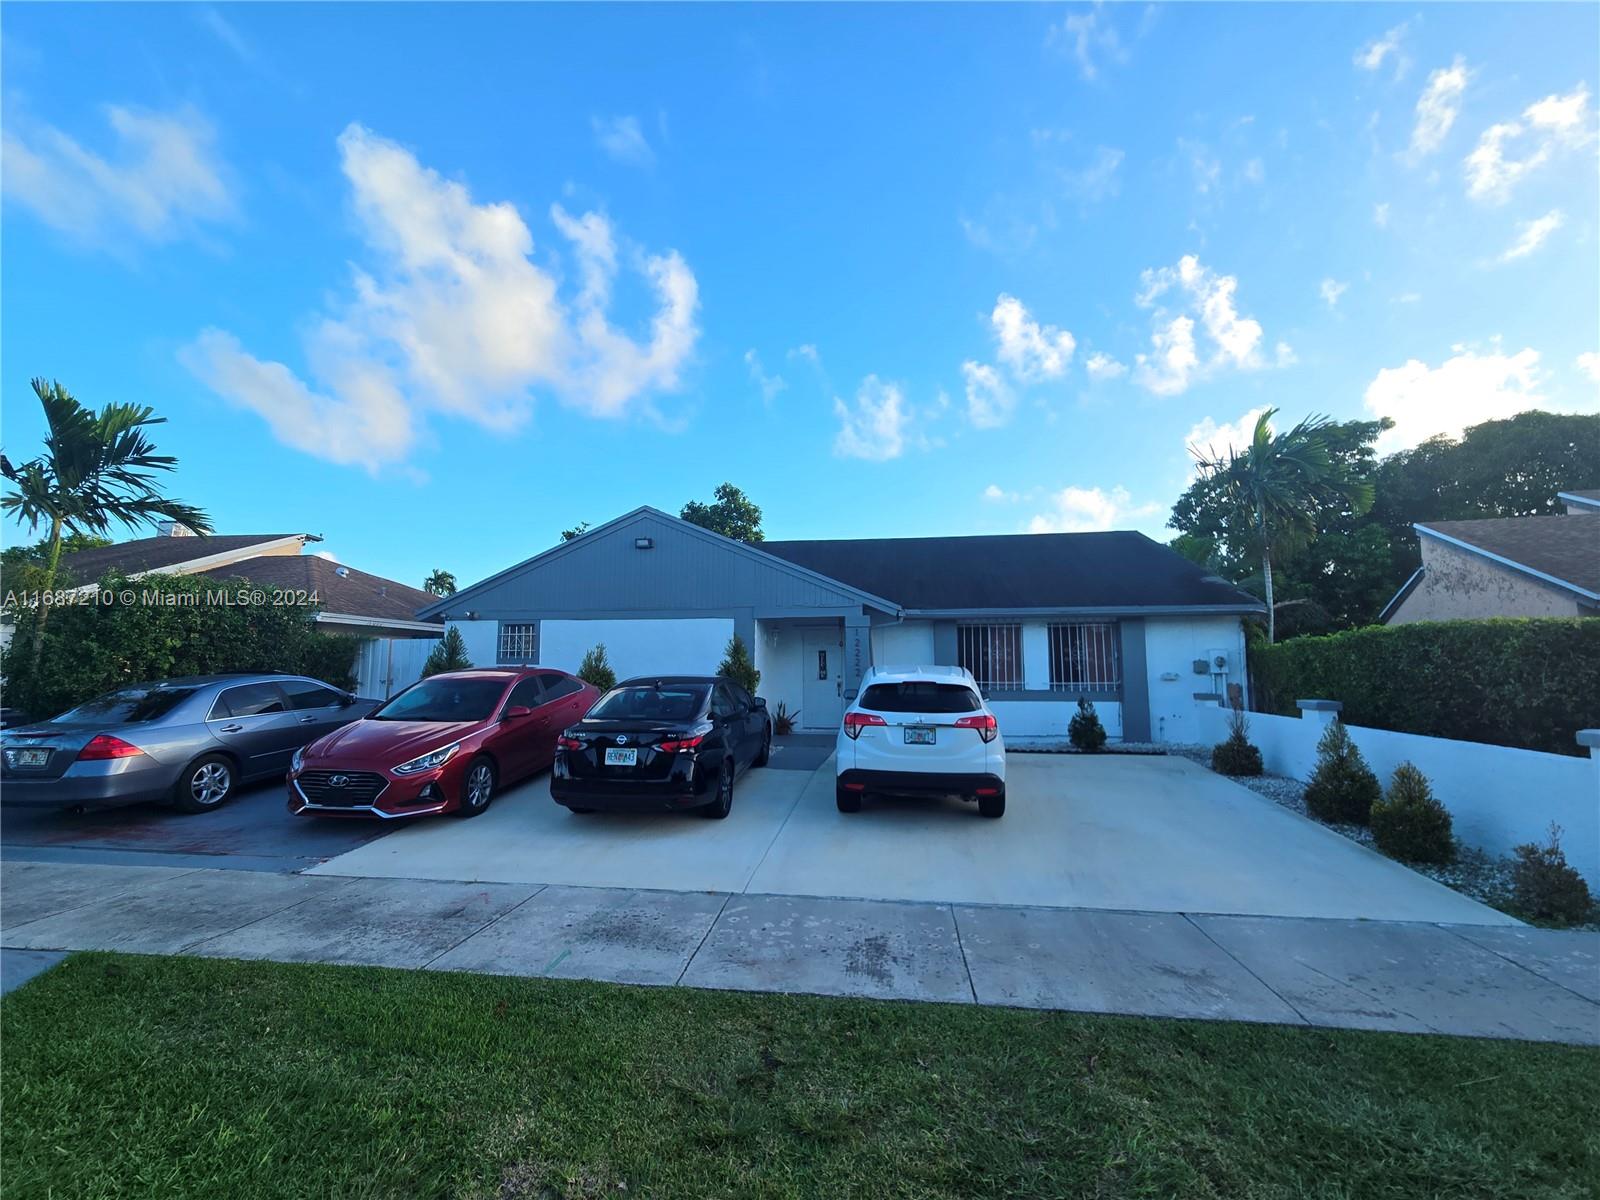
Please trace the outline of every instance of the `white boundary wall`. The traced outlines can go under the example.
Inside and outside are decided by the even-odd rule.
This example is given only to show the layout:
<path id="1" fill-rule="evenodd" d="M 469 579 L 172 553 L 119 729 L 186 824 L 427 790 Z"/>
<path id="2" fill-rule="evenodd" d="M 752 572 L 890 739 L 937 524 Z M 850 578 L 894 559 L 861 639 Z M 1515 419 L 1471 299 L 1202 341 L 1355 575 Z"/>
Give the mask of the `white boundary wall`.
<path id="1" fill-rule="evenodd" d="M 1577 757 L 1353 726 L 1346 730 L 1386 788 L 1396 766 L 1409 760 L 1428 777 L 1436 796 L 1451 813 L 1458 838 L 1497 856 L 1509 854 L 1516 844 L 1544 842 L 1552 821 L 1562 828 L 1561 843 L 1568 862 L 1595 889 L 1600 889 L 1600 756 Z M 1267 771 L 1305 781 L 1315 767 L 1317 743 L 1334 713 L 1309 711 L 1301 718 L 1249 713 L 1249 738 L 1261 750 Z M 1213 743 L 1226 739 L 1229 711 L 1217 706 L 1197 706 L 1200 740 Z"/>

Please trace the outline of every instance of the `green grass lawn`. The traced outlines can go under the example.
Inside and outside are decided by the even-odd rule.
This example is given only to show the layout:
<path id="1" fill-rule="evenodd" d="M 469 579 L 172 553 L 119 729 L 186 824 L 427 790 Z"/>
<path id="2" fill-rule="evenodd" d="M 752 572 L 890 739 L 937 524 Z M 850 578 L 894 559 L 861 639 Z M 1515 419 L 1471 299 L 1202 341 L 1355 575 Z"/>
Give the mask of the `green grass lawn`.
<path id="1" fill-rule="evenodd" d="M 350 968 L 81 954 L 0 1002 L 1 1184 L 8 1197 L 186 1196 L 425 1197 L 1180 1197 L 1595 1197 L 1600 1188 L 1600 1051 L 1517 1043 L 729 993 Z"/>

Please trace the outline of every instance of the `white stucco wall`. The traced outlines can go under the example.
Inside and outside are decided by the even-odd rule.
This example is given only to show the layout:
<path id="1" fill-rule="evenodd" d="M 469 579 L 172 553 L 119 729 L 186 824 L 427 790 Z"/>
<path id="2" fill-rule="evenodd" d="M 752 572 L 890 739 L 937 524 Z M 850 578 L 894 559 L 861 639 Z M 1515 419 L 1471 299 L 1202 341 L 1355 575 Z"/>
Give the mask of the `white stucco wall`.
<path id="1" fill-rule="evenodd" d="M 1462 841 L 1497 855 L 1507 855 L 1518 843 L 1544 843 L 1551 821 L 1562 827 L 1561 842 L 1568 861 L 1593 888 L 1600 888 L 1600 764 L 1589 758 L 1552 754 L 1350 725 L 1346 729 L 1385 788 L 1399 763 L 1409 761 L 1427 776 L 1438 799 L 1451 813 L 1455 833 Z M 1317 743 L 1327 727 L 1322 714 L 1311 713 L 1302 718 L 1250 714 L 1249 737 L 1261 750 L 1267 771 L 1304 780 L 1314 771 Z M 1197 710 L 1198 741 L 1218 742 L 1227 737 L 1227 712 L 1215 709 Z"/>
<path id="2" fill-rule="evenodd" d="M 732 618 L 630 619 L 608 620 L 545 620 L 540 623 L 539 665 L 576 672 L 584 655 L 598 643 L 605 643 L 608 660 L 619 680 L 632 676 L 656 674 L 714 674 L 735 631 Z"/>
<path id="3" fill-rule="evenodd" d="M 901 623 L 880 625 L 873 628 L 871 635 L 872 659 L 873 665 L 886 667 L 934 665 L 934 638 L 932 621 L 906 621 Z"/>
<path id="4" fill-rule="evenodd" d="M 791 714 L 801 709 L 802 676 L 801 659 L 801 629 L 795 626 L 758 621 L 753 655 L 756 666 L 761 675 L 758 694 L 767 700 L 769 711 L 783 703 Z"/>
<path id="5" fill-rule="evenodd" d="M 475 667 L 491 667 L 496 665 L 498 641 L 498 621 L 480 620 L 474 621 L 462 620 L 449 623 L 461 632 L 469 659 Z"/>
<path id="6" fill-rule="evenodd" d="M 1069 697 L 1063 694 L 1060 699 L 1013 701 L 990 700 L 989 705 L 994 713 L 1007 744 L 1022 747 L 1035 743 L 1060 744 L 1068 735 L 1068 726 L 1077 709 L 1076 697 Z M 1114 740 L 1122 737 L 1122 705 L 1113 701 L 1095 701 L 1095 710 L 1109 738 Z"/>
<path id="7" fill-rule="evenodd" d="M 1188 742 L 1208 740 L 1199 732 L 1196 715 L 1199 707 L 1193 695 L 1219 689 L 1225 696 L 1226 683 L 1246 683 L 1245 651 L 1242 623 L 1238 617 L 1152 617 L 1145 621 L 1147 684 L 1149 692 L 1151 735 L 1153 741 Z M 1194 673 L 1193 662 L 1213 649 L 1226 649 L 1229 658 L 1228 673 L 1220 680 Z"/>

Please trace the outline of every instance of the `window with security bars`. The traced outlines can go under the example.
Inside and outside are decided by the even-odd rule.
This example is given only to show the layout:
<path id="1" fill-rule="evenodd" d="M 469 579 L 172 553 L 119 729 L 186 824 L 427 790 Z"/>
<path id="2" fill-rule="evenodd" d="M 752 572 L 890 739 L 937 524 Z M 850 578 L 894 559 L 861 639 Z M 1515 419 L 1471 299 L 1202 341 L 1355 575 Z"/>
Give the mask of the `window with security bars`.
<path id="1" fill-rule="evenodd" d="M 1072 624 L 1053 624 L 1049 626 L 1050 684 L 1052 690 L 1069 691 L 1084 689 L 1104 690 L 1120 686 L 1120 670 L 1115 623 L 1077 623 Z"/>
<path id="2" fill-rule="evenodd" d="M 987 690 L 1021 690 L 1024 685 L 1021 624 L 973 624 L 957 626 L 958 664 L 970 671 L 981 688 Z"/>
<path id="3" fill-rule="evenodd" d="M 502 622 L 499 627 L 497 662 L 501 664 L 514 665 L 532 664 L 537 662 L 538 644 L 538 626 L 536 622 L 524 623 Z"/>

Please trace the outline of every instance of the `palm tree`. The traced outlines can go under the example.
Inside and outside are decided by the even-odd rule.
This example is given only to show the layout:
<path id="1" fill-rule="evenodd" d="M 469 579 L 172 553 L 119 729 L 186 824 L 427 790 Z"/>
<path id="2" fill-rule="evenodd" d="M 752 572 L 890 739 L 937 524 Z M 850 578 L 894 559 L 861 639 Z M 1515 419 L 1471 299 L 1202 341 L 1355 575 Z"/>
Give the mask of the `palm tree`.
<path id="1" fill-rule="evenodd" d="M 446 596 L 454 594 L 457 590 L 457 582 L 453 573 L 442 569 L 434 569 L 424 581 L 423 590 L 437 596 Z"/>
<path id="2" fill-rule="evenodd" d="M 210 518 L 199 508 L 161 496 L 153 472 L 174 470 L 177 459 L 157 454 L 145 427 L 166 422 L 149 407 L 123 403 L 108 404 L 97 413 L 85 407 L 57 382 L 36 378 L 31 384 L 44 409 L 49 430 L 45 454 L 19 466 L 0 459 L 0 471 L 15 486 L 0 499 L 0 507 L 34 531 L 42 523 L 48 526 L 42 591 L 53 588 L 61 556 L 63 532 L 104 537 L 115 523 L 130 527 L 163 519 L 178 521 L 200 536 L 211 532 Z M 33 660 L 37 666 L 50 606 L 41 603 L 33 634 Z"/>
<path id="3" fill-rule="evenodd" d="M 1238 526 L 1237 545 L 1250 545 L 1260 558 L 1267 611 L 1269 644 L 1274 641 L 1276 628 L 1272 560 L 1275 549 L 1300 543 L 1317 534 L 1316 513 L 1335 504 L 1359 513 L 1372 506 L 1373 490 L 1371 482 L 1355 478 L 1332 457 L 1325 433 L 1332 420 L 1313 413 L 1284 434 L 1275 434 L 1270 421 L 1278 410 L 1270 407 L 1257 418 L 1250 445 L 1241 452 L 1230 447 L 1225 456 L 1193 450 L 1201 475 L 1214 483 L 1232 507 L 1231 523 Z"/>

